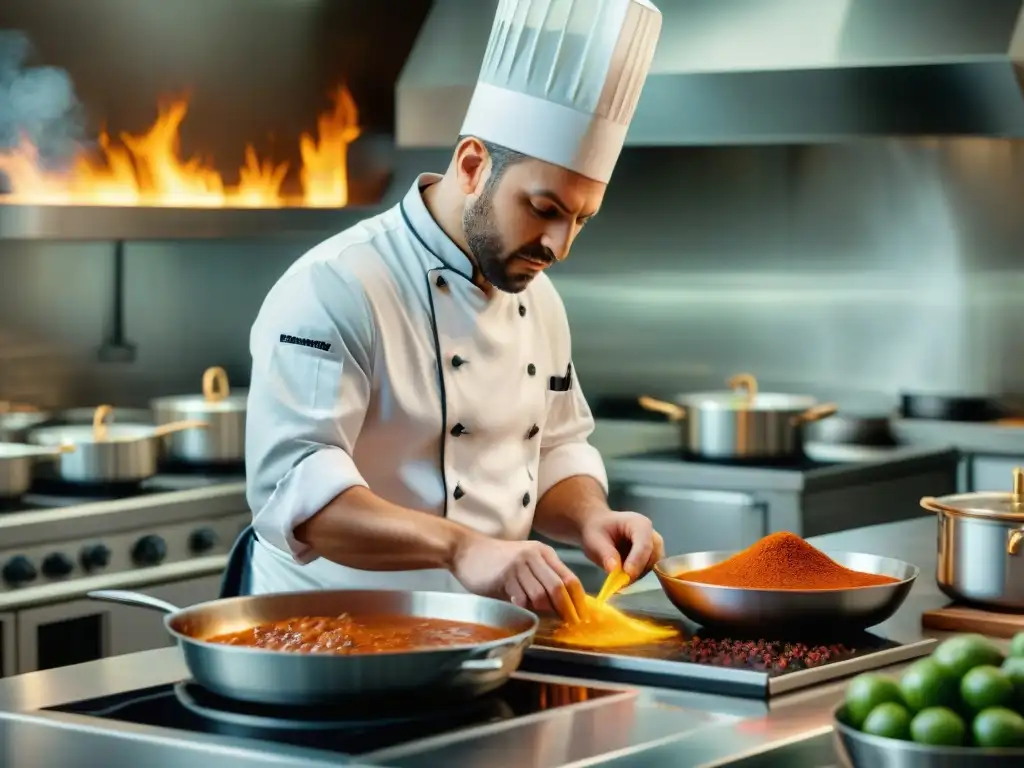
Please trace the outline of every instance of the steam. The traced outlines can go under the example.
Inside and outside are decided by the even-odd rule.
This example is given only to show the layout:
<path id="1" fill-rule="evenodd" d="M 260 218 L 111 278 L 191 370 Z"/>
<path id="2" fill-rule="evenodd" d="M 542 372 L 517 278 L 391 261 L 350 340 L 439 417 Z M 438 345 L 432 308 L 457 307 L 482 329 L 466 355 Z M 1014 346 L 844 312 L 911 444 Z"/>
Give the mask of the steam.
<path id="1" fill-rule="evenodd" d="M 33 51 L 29 38 L 20 31 L 0 30 L 0 153 L 14 149 L 25 138 L 38 148 L 41 165 L 48 168 L 60 167 L 72 157 L 84 133 L 84 111 L 75 94 L 72 80 L 66 71 L 53 67 L 33 67 L 28 64 Z M 4 179 L 0 173 L 0 192 L 4 186 Z"/>

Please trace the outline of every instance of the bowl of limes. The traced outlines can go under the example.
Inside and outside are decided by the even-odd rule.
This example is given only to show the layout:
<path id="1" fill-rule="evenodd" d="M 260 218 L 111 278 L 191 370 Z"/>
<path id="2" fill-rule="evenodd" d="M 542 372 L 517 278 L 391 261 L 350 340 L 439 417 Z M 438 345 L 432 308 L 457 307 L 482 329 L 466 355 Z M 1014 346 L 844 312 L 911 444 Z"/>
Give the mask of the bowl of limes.
<path id="1" fill-rule="evenodd" d="M 834 735 L 837 753 L 849 768 L 943 768 L 1024 766 L 1024 632 L 1013 638 L 1009 657 L 980 634 L 959 634 L 940 643 L 930 656 L 917 660 L 897 678 L 877 673 L 860 674 L 847 685 L 844 700 L 834 712 Z"/>

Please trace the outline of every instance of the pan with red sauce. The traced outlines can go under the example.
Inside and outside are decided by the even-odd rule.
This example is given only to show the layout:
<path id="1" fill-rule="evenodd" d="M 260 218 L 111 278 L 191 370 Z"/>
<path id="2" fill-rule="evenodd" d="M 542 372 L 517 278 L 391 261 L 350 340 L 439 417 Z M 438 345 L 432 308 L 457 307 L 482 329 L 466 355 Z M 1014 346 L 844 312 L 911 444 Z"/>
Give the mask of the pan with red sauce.
<path id="1" fill-rule="evenodd" d="M 505 639 L 513 635 L 509 631 L 480 624 L 442 619 L 408 616 L 366 616 L 357 618 L 344 614 L 337 617 L 310 616 L 265 623 L 237 632 L 205 638 L 208 642 L 290 652 L 327 653 L 346 655 L 417 651 L 480 644 Z"/>

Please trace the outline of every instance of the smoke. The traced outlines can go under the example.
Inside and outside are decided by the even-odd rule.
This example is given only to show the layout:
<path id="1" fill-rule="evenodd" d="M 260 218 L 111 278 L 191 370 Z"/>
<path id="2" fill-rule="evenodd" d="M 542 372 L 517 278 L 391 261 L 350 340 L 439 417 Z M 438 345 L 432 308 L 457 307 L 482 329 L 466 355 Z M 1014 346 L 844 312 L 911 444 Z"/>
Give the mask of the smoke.
<path id="1" fill-rule="evenodd" d="M 0 152 L 14 148 L 26 138 L 39 150 L 40 164 L 48 168 L 60 167 L 72 157 L 84 134 L 84 111 L 75 94 L 72 80 L 66 71 L 55 67 L 31 66 L 30 62 L 33 51 L 29 38 L 20 31 L 0 30 Z M 0 177 L 0 188 L 4 183 Z"/>

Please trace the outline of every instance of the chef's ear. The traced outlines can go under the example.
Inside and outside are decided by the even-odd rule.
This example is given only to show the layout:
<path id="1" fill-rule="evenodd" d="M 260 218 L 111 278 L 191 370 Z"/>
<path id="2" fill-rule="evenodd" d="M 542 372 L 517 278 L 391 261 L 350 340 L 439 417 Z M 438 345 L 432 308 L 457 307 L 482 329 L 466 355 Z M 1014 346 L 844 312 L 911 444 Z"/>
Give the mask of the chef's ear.
<path id="1" fill-rule="evenodd" d="M 463 195 L 475 197 L 481 195 L 491 172 L 492 166 L 490 155 L 483 143 L 478 139 L 472 136 L 464 136 L 456 146 L 453 162 L 455 175 Z"/>

